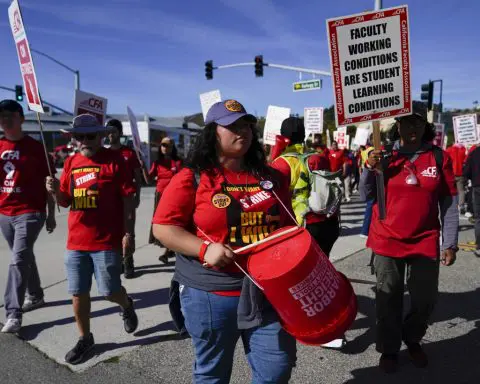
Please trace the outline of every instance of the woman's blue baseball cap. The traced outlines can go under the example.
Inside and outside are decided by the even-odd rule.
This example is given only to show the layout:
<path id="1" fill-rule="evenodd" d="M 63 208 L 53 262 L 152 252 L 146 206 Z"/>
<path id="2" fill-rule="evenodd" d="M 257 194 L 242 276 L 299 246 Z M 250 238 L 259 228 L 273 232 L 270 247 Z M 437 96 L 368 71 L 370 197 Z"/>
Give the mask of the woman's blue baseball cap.
<path id="1" fill-rule="evenodd" d="M 218 124 L 223 126 L 227 126 L 232 124 L 240 118 L 245 117 L 252 122 L 256 124 L 257 120 L 256 117 L 250 114 L 248 114 L 242 104 L 235 100 L 229 99 L 231 100 L 221 101 L 213 104 L 207 113 L 205 120 L 205 124 L 207 125 L 214 122 Z"/>

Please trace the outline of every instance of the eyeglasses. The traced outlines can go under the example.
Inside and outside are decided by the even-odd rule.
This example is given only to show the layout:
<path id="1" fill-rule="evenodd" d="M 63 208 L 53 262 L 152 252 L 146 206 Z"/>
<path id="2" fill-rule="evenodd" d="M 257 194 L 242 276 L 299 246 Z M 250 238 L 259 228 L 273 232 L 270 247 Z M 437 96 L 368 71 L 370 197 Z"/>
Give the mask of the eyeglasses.
<path id="1" fill-rule="evenodd" d="M 97 136 L 97 134 L 95 133 L 92 133 L 88 134 L 74 134 L 73 138 L 77 141 L 81 142 L 82 141 L 86 140 L 90 141 L 94 140 Z"/>

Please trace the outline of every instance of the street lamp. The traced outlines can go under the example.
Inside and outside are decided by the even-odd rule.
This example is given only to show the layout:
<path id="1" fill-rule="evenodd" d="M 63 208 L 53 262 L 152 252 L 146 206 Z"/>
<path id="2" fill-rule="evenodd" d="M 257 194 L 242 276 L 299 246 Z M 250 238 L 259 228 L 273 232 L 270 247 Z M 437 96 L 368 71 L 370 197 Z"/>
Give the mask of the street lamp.
<path id="1" fill-rule="evenodd" d="M 79 70 L 75 70 L 69 67 L 61 62 L 50 56 L 44 53 L 30 47 L 30 50 L 49 59 L 59 65 L 73 73 L 74 73 L 75 77 L 75 89 L 78 90 L 80 89 L 80 75 Z"/>

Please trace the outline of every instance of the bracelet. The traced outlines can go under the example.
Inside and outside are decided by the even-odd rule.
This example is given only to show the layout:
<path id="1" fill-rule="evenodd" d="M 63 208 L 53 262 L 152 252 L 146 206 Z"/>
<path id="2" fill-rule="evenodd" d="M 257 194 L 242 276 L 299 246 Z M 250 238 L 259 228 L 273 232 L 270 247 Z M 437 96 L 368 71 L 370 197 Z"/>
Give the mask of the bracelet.
<path id="1" fill-rule="evenodd" d="M 201 246 L 199 253 L 199 259 L 202 264 L 204 263 L 204 259 L 208 246 L 212 243 L 208 241 L 204 241 Z"/>

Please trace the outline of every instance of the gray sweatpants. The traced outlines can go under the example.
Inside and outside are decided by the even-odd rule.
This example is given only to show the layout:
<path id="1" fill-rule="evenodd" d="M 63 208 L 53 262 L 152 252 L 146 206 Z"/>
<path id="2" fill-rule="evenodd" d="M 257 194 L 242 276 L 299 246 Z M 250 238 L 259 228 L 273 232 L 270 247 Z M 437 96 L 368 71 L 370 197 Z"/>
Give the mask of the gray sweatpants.
<path id="1" fill-rule="evenodd" d="M 11 262 L 9 266 L 7 285 L 4 298 L 7 319 L 8 318 L 22 319 L 22 308 L 26 292 L 31 297 L 36 299 L 43 298 L 43 292 L 33 250 L 34 244 L 45 222 L 45 213 L 28 213 L 16 216 L 10 216 L 0 215 L 0 229 L 12 252 Z"/>
<path id="2" fill-rule="evenodd" d="M 436 303 L 438 292 L 439 260 L 425 257 L 395 258 L 375 255 L 375 269 L 377 278 L 376 297 L 376 329 L 377 333 L 376 348 L 379 353 L 393 354 L 399 352 L 402 340 L 407 343 L 419 343 L 424 336 L 428 327 L 428 322 Z M 410 307 L 405 319 L 403 315 L 405 271 L 407 275 L 407 285 L 410 296 Z"/>

